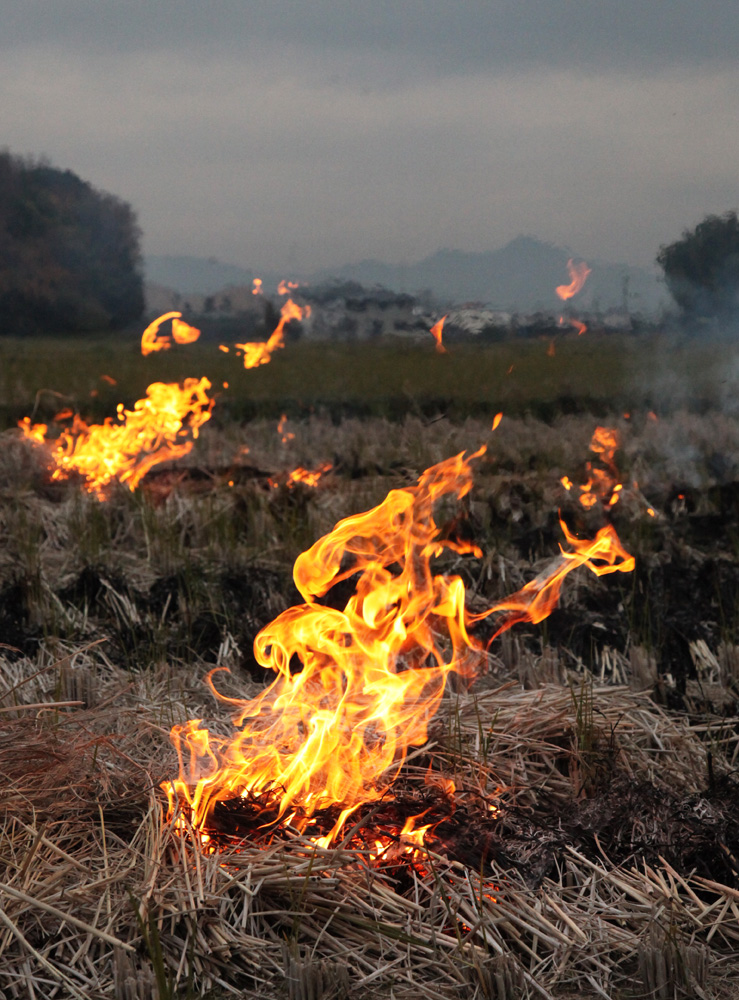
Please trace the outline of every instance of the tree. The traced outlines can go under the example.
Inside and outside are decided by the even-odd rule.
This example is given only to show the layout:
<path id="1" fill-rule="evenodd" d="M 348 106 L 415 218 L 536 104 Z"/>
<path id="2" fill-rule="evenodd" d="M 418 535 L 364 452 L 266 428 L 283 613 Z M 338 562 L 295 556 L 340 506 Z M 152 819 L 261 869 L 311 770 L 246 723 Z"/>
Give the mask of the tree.
<path id="1" fill-rule="evenodd" d="M 686 318 L 693 319 L 702 318 L 724 320 L 735 318 L 739 312 L 739 221 L 734 210 L 721 216 L 709 215 L 691 231 L 684 231 L 681 239 L 672 244 L 660 248 L 656 261 L 663 269 L 667 287 Z"/>
<path id="2" fill-rule="evenodd" d="M 144 306 L 139 230 L 131 205 L 112 195 L 98 190 L 69 170 L 60 170 L 43 162 L 24 159 L 0 152 L 0 330 L 5 333 L 68 332 L 119 328 L 140 319 Z"/>

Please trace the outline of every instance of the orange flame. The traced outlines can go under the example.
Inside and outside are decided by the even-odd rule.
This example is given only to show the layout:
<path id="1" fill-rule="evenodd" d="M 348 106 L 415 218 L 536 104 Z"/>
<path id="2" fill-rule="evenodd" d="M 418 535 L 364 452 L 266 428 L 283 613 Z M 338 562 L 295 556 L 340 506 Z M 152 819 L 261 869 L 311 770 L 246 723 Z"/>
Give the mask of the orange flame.
<path id="1" fill-rule="evenodd" d="M 263 294 L 262 283 L 263 285 L 262 279 L 258 278 L 253 278 L 253 284 L 252 293 L 254 296 Z"/>
<path id="2" fill-rule="evenodd" d="M 447 315 L 445 315 L 433 325 L 430 331 L 436 342 L 436 350 L 440 353 L 445 353 L 448 351 L 442 342 L 442 334 L 443 328 Z"/>
<path id="3" fill-rule="evenodd" d="M 584 261 L 574 264 L 573 259 L 569 259 L 567 263 L 567 267 L 571 280 L 570 285 L 561 285 L 556 287 L 556 294 L 564 301 L 568 300 L 581 291 L 591 270 Z"/>
<path id="4" fill-rule="evenodd" d="M 196 341 L 200 336 L 200 330 L 175 317 L 172 321 L 172 334 L 176 343 L 181 344 L 188 344 Z"/>
<path id="5" fill-rule="evenodd" d="M 579 499 L 582 506 L 589 510 L 599 501 L 609 506 L 615 505 L 623 488 L 618 481 L 618 471 L 613 457 L 621 442 L 617 429 L 596 426 L 589 449 L 598 457 L 599 465 L 595 465 L 590 461 L 585 464 L 588 475 L 588 481 L 579 487 L 581 494 Z"/>
<path id="6" fill-rule="evenodd" d="M 233 708 L 236 731 L 231 738 L 209 733 L 198 718 L 172 728 L 171 737 L 180 758 L 179 777 L 165 784 L 172 815 L 179 803 L 199 832 L 212 827 L 217 803 L 241 798 L 277 821 L 289 815 L 291 825 L 303 831 L 317 811 L 336 806 L 339 815 L 323 844 L 334 841 L 348 816 L 359 806 L 387 795 L 411 745 L 423 743 L 451 671 L 470 679 L 485 668 L 485 647 L 468 633 L 468 625 L 492 614 L 503 613 L 496 635 L 518 620 L 541 621 L 555 605 L 566 574 L 581 565 L 599 574 L 632 569 L 634 563 L 609 525 L 591 541 L 578 539 L 562 526 L 572 551 L 563 551 L 552 566 L 520 591 L 478 616 L 467 615 L 463 579 L 432 572 L 432 560 L 446 552 L 483 555 L 477 547 L 446 537 L 434 517 L 434 504 L 445 497 L 463 498 L 472 488 L 471 461 L 484 453 L 484 447 L 466 459 L 463 452 L 425 471 L 415 486 L 393 490 L 378 507 L 340 521 L 331 532 L 296 559 L 293 579 L 305 602 L 282 613 L 255 638 L 254 654 L 259 664 L 273 670 L 277 678 L 254 700 L 226 697 L 215 688 L 213 670 L 207 680 L 216 697 Z M 336 584 L 355 578 L 354 592 L 341 611 L 320 602 Z"/>
<path id="7" fill-rule="evenodd" d="M 181 457 L 190 451 L 203 423 L 209 419 L 213 403 L 206 391 L 212 386 L 207 379 L 189 378 L 182 386 L 157 382 L 148 386 L 145 398 L 137 401 L 131 411 L 119 404 L 117 421 L 107 417 L 103 424 L 89 424 L 75 414 L 71 428 L 63 430 L 56 440 L 50 441 L 46 438 L 48 427 L 42 424 L 32 425 L 28 417 L 18 423 L 25 436 L 36 443 L 49 445 L 51 451 L 50 464 L 52 479 L 63 480 L 76 473 L 84 477 L 86 489 L 102 498 L 108 485 L 115 479 L 134 490 L 142 478 L 154 465 Z"/>
<path id="8" fill-rule="evenodd" d="M 286 481 L 286 486 L 289 488 L 298 483 L 302 484 L 309 487 L 316 487 L 323 476 L 333 468 L 332 462 L 325 462 L 312 471 L 302 467 L 298 467 L 290 472 Z M 280 485 L 279 481 L 270 478 L 268 481 L 270 486 L 277 489 Z"/>
<path id="9" fill-rule="evenodd" d="M 277 295 L 282 296 L 289 295 L 291 290 L 296 290 L 299 286 L 299 282 L 285 281 L 284 279 L 279 282 L 277 290 Z"/>
<path id="10" fill-rule="evenodd" d="M 244 368 L 249 369 L 268 363 L 271 359 L 271 354 L 276 350 L 284 347 L 284 331 L 287 323 L 293 320 L 299 320 L 310 315 L 310 306 L 299 307 L 291 298 L 281 308 L 281 318 L 276 328 L 266 342 L 251 342 L 234 345 L 237 349 L 243 352 Z"/>
<path id="11" fill-rule="evenodd" d="M 172 340 L 168 334 L 160 334 L 160 327 L 168 320 L 172 320 L 172 336 L 177 344 L 183 344 L 192 343 L 199 338 L 201 331 L 181 320 L 182 313 L 177 311 L 171 311 L 160 316 L 147 326 L 142 335 L 141 344 L 141 352 L 144 357 L 154 352 L 170 349 Z"/>
<path id="12" fill-rule="evenodd" d="M 295 436 L 293 432 L 285 430 L 288 420 L 287 415 L 283 413 L 278 423 L 277 431 L 281 436 L 281 442 L 285 445 L 289 440 L 294 440 Z"/>
<path id="13" fill-rule="evenodd" d="M 495 415 L 492 426 L 491 431 L 495 431 L 499 425 L 501 421 L 503 416 L 503 412 L 500 412 Z"/>

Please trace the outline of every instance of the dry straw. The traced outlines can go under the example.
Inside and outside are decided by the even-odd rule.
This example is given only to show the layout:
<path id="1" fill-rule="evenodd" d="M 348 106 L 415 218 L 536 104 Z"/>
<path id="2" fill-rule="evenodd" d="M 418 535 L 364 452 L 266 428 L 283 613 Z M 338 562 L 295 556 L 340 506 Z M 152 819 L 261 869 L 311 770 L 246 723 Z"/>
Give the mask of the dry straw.
<path id="1" fill-rule="evenodd" d="M 345 996 L 514 998 L 520 996 L 626 996 L 626 983 L 639 983 L 638 993 L 658 997 L 719 995 L 739 945 L 739 890 L 660 861 L 650 865 L 633 858 L 617 865 L 608 855 L 559 844 L 543 878 L 522 862 L 548 848 L 535 833 L 513 863 L 488 857 L 477 867 L 449 856 L 439 839 L 412 861 L 376 864 L 365 849 L 319 849 L 308 838 L 285 832 L 225 845 L 217 853 L 205 853 L 192 833 L 178 831 L 164 817 L 157 782 L 173 774 L 173 758 L 161 720 L 168 687 L 171 714 L 183 712 L 170 675 L 128 681 L 111 668 L 97 693 L 101 708 L 39 703 L 37 681 L 61 666 L 25 661 L 28 684 L 15 683 L 16 706 L 4 713 L 0 747 L 3 819 L 0 877 L 0 987 L 8 998 L 42 997 L 115 998 L 270 996 L 307 1000 Z M 501 823 L 509 812 L 535 814 L 539 802 L 570 807 L 579 793 L 602 734 L 615 732 L 619 770 L 689 796 L 700 789 L 706 750 L 700 734 L 627 686 L 587 685 L 588 714 L 583 715 L 583 685 L 548 683 L 525 691 L 517 680 L 490 680 L 475 693 L 450 694 L 435 728 L 433 746 L 406 766 L 402 795 L 422 787 L 428 766 L 458 783 L 456 819 L 472 836 L 492 804 Z M 75 670 L 94 669 L 101 649 L 77 650 Z M 519 668 L 529 679 L 541 663 L 520 663 Z M 196 683 L 195 677 L 179 678 L 183 688 Z"/>

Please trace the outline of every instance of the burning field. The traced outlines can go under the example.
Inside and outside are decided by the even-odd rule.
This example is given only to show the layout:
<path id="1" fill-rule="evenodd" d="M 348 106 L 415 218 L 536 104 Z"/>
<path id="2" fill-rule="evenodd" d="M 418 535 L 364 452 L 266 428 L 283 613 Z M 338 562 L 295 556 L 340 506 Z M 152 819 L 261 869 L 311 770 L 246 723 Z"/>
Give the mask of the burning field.
<path id="1" fill-rule="evenodd" d="M 739 420 L 716 410 L 625 411 L 616 399 L 607 415 L 502 416 L 492 397 L 485 418 L 330 419 L 320 414 L 236 422 L 220 419 L 215 379 L 202 377 L 151 383 L 142 398 L 99 423 L 63 408 L 42 423 L 30 414 L 0 437 L 0 754 L 3 850 L 0 868 L 0 989 L 7 997 L 222 998 L 461 997 L 730 997 L 739 967 L 739 567 Z M 282 361 L 283 330 L 301 309 L 288 299 L 279 328 L 264 344 L 221 345 L 237 377 Z M 144 332 L 142 354 L 187 351 L 200 333 L 173 313 Z M 441 366 L 452 355 L 439 324 L 427 348 Z"/>

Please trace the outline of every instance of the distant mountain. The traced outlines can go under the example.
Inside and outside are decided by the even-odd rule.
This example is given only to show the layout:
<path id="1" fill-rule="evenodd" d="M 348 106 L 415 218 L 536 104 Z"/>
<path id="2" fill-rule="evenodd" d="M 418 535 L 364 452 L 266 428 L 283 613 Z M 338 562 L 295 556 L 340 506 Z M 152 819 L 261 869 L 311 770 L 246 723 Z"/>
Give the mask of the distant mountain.
<path id="1" fill-rule="evenodd" d="M 364 285 L 380 284 L 396 291 L 418 292 L 427 289 L 440 299 L 452 302 L 479 301 L 507 310 L 555 310 L 562 305 L 555 292 L 556 286 L 569 283 L 566 261 L 577 254 L 529 236 L 519 236 L 499 250 L 477 253 L 446 249 L 442 249 L 414 264 L 395 267 L 373 259 L 322 271 L 313 280 L 327 280 L 330 276 L 340 280 L 352 280 Z M 591 272 L 582 291 L 572 304 L 587 309 L 622 308 L 625 303 L 632 312 L 654 312 L 668 299 L 656 273 L 642 268 L 596 260 L 588 262 Z"/>
<path id="2" fill-rule="evenodd" d="M 183 294 L 211 295 L 228 286 L 251 285 L 256 273 L 235 265 L 224 263 L 214 258 L 202 258 L 190 256 L 165 256 L 148 256 L 145 260 L 145 278 L 148 283 L 174 289 Z"/>
<path id="3" fill-rule="evenodd" d="M 555 311 L 562 306 L 555 292 L 556 285 L 568 284 L 567 260 L 577 254 L 529 236 L 520 236 L 498 250 L 479 252 L 442 249 L 414 264 L 392 265 L 372 259 L 291 277 L 312 284 L 319 284 L 332 280 L 357 282 L 366 287 L 380 285 L 390 290 L 414 293 L 429 291 L 436 299 L 453 303 L 484 302 L 500 309 L 519 311 L 542 310 Z M 667 295 L 655 272 L 630 265 L 588 260 L 592 271 L 583 290 L 571 304 L 584 310 L 628 307 L 631 312 L 655 312 L 667 301 Z M 250 285 L 257 273 L 210 258 L 170 257 L 148 257 L 145 266 L 147 281 L 173 288 L 184 294 L 213 294 L 229 285 Z M 272 290 L 282 276 L 259 272 L 266 290 Z"/>

